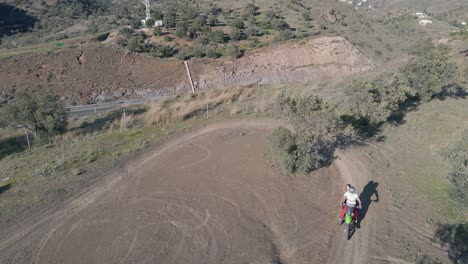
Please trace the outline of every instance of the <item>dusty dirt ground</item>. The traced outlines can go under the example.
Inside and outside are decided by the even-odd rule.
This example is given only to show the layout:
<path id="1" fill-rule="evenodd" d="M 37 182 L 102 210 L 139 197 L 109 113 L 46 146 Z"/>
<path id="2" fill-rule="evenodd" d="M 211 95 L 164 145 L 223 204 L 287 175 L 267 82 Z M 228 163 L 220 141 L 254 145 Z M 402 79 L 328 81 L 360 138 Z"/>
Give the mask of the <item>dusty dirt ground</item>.
<path id="1" fill-rule="evenodd" d="M 282 174 L 279 168 L 271 164 L 265 156 L 265 138 L 276 124 L 272 122 L 243 121 L 226 123 L 211 126 L 167 143 L 160 147 L 151 155 L 129 167 L 125 173 L 115 176 L 113 181 L 74 202 L 66 208 L 18 234 L 0 243 L 0 255 L 5 263 L 324 263 L 329 257 L 329 239 L 335 228 L 336 210 L 329 210 L 337 202 L 328 196 L 337 190 L 336 178 L 330 177 L 328 170 L 318 171 L 316 175 L 289 177 Z"/>
<path id="2" fill-rule="evenodd" d="M 173 138 L 158 146 L 146 155 L 105 178 L 104 182 L 59 210 L 47 210 L 41 215 L 18 221 L 17 225 L 7 230 L 0 230 L 0 263 L 257 263 L 415 263 L 425 255 L 448 264 L 447 251 L 434 237 L 435 224 L 448 221 L 439 200 L 426 196 L 423 183 L 435 184 L 426 188 L 440 188 L 436 181 L 449 172 L 435 149 L 443 147 L 449 137 L 466 122 L 466 99 L 433 102 L 423 106 L 421 110 L 408 114 L 407 122 L 384 133 L 386 140 L 338 151 L 336 160 L 328 167 L 307 175 L 287 176 L 265 154 L 265 138 L 279 122 L 271 120 L 240 120 L 213 124 Z M 338 204 L 345 182 L 356 186 L 363 204 L 363 209 L 359 211 L 360 227 L 347 242 L 342 227 L 337 226 Z"/>

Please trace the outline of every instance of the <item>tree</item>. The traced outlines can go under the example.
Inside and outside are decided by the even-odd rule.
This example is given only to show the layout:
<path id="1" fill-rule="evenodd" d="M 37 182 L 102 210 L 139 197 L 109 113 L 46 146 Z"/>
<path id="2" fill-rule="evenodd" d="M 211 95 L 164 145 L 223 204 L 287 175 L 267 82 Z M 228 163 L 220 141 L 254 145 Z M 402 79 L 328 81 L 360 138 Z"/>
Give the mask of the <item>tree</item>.
<path id="1" fill-rule="evenodd" d="M 250 4 L 247 4 L 246 8 L 245 13 L 247 17 L 252 17 L 257 15 L 257 10 L 258 8 L 252 3 L 248 3 Z"/>
<path id="2" fill-rule="evenodd" d="M 177 28 L 175 32 L 175 35 L 179 38 L 184 38 L 186 35 L 186 30 L 183 28 Z"/>
<path id="3" fill-rule="evenodd" d="M 120 35 L 126 38 L 128 38 L 132 36 L 133 32 L 133 30 L 131 28 L 125 27 L 121 29 L 120 29 L 118 33 L 118 35 Z"/>
<path id="4" fill-rule="evenodd" d="M 242 53 L 238 46 L 234 45 L 229 45 L 225 47 L 224 51 L 224 55 L 228 57 L 238 58 L 239 57 L 243 54 Z"/>
<path id="5" fill-rule="evenodd" d="M 339 116 L 336 106 L 323 101 L 321 98 L 313 96 L 295 99 L 283 96 L 279 98 L 279 106 L 284 117 L 293 125 L 294 133 L 284 128 L 280 128 L 274 131 L 270 139 L 270 145 L 276 158 L 280 159 L 289 173 L 301 172 L 306 173 L 325 165 L 332 159 L 336 147 L 343 142 L 343 140 L 349 136 L 344 124 Z"/>
<path id="6" fill-rule="evenodd" d="M 135 20 L 133 20 L 131 24 L 131 28 L 134 29 L 139 29 L 141 25 L 141 21 L 137 19 Z"/>
<path id="7" fill-rule="evenodd" d="M 206 50 L 206 56 L 209 58 L 218 58 L 222 55 L 218 52 L 217 52 L 215 48 L 209 48 L 207 49 Z"/>
<path id="8" fill-rule="evenodd" d="M 59 97 L 48 91 L 43 91 L 34 93 L 22 92 L 20 93 L 1 110 L 1 119 L 9 126 L 15 128 L 21 126 L 33 133 L 36 138 L 50 137 L 50 136 L 64 132 L 67 126 L 67 115 L 63 104 L 59 101 Z"/>
<path id="9" fill-rule="evenodd" d="M 312 20 L 309 12 L 303 12 L 302 14 L 302 18 L 306 21 L 310 21 Z"/>
<path id="10" fill-rule="evenodd" d="M 239 18 L 234 19 L 231 23 L 231 26 L 235 28 L 242 29 L 244 28 L 244 22 Z"/>
<path id="11" fill-rule="evenodd" d="M 216 26 L 218 24 L 218 20 L 216 16 L 214 15 L 212 15 L 208 17 L 208 22 L 210 26 Z"/>
<path id="12" fill-rule="evenodd" d="M 259 34 L 259 32 L 255 26 L 248 26 L 250 27 L 246 28 L 244 32 L 245 32 L 246 36 L 250 38 L 253 37 L 258 36 Z"/>
<path id="13" fill-rule="evenodd" d="M 357 81 L 353 82 L 350 88 L 345 91 L 346 94 L 350 96 L 348 103 L 350 103 L 353 114 L 356 119 L 361 119 L 371 126 L 378 126 L 387 121 L 389 117 L 399 109 L 401 104 L 407 99 L 406 92 L 407 88 L 396 74 L 391 73 L 389 74 L 383 74 L 372 81 Z"/>
<path id="14" fill-rule="evenodd" d="M 174 51 L 172 47 L 167 45 L 157 44 L 153 46 L 153 55 L 162 58 L 166 58 L 171 57 L 174 55 Z"/>
<path id="15" fill-rule="evenodd" d="M 162 31 L 160 27 L 156 27 L 153 32 L 153 35 L 156 36 L 161 36 L 162 35 Z"/>
<path id="16" fill-rule="evenodd" d="M 168 14 L 164 14 L 163 23 L 163 25 L 167 28 L 174 28 L 176 25 L 176 17 L 175 13 L 166 13 Z"/>
<path id="17" fill-rule="evenodd" d="M 295 38 L 294 32 L 293 34 L 290 30 L 282 30 L 278 33 L 280 34 L 275 38 L 275 41 L 284 41 Z"/>
<path id="18" fill-rule="evenodd" d="M 457 76 L 458 69 L 456 64 L 450 61 L 448 56 L 449 50 L 447 46 L 442 45 L 434 46 L 430 40 L 425 42 L 425 44 L 419 46 L 418 49 L 412 51 L 413 56 L 410 60 L 401 70 L 402 73 L 406 80 L 406 84 L 410 87 L 414 94 L 420 97 L 422 101 L 426 102 L 439 95 L 455 83 Z"/>
<path id="19" fill-rule="evenodd" d="M 241 29 L 235 28 L 234 28 L 231 33 L 230 35 L 231 39 L 238 41 L 241 40 L 245 39 L 245 35 L 243 31 Z"/>
<path id="20" fill-rule="evenodd" d="M 209 33 L 209 38 L 212 43 L 224 43 L 224 35 L 225 33 L 221 30 L 216 30 Z"/>
<path id="21" fill-rule="evenodd" d="M 147 20 L 146 21 L 145 23 L 146 27 L 151 28 L 155 25 L 155 20 L 151 18 Z"/>
<path id="22" fill-rule="evenodd" d="M 156 10 L 157 11 L 153 11 L 153 13 L 151 15 L 154 20 L 163 20 L 164 16 L 165 15 L 161 12 Z"/>

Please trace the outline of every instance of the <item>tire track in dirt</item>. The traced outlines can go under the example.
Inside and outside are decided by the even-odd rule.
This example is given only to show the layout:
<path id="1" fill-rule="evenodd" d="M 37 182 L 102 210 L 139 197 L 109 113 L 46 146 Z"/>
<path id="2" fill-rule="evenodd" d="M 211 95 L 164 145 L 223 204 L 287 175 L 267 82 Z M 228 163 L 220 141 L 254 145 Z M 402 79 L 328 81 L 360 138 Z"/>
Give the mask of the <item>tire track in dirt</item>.
<path id="1" fill-rule="evenodd" d="M 32 263 L 52 263 L 59 260 L 68 263 L 125 263 L 130 260 L 137 263 L 153 263 L 156 259 L 161 263 L 238 263 L 244 261 L 262 263 L 274 261 L 285 263 L 324 263 L 329 255 L 327 245 L 322 242 L 328 240 L 331 231 L 327 228 L 331 219 L 330 202 L 322 199 L 326 194 L 317 195 L 309 191 L 315 188 L 328 193 L 333 185 L 332 179 L 311 175 L 291 178 L 281 174 L 278 167 L 272 166 L 264 162 L 264 136 L 279 122 L 269 121 L 242 121 L 222 123 L 200 129 L 171 140 L 160 146 L 151 154 L 132 164 L 120 176 L 86 195 L 50 217 L 49 232 L 43 238 Z M 22 246 L 23 240 L 19 239 L 11 246 Z M 112 219 L 103 225 L 98 219 Z"/>

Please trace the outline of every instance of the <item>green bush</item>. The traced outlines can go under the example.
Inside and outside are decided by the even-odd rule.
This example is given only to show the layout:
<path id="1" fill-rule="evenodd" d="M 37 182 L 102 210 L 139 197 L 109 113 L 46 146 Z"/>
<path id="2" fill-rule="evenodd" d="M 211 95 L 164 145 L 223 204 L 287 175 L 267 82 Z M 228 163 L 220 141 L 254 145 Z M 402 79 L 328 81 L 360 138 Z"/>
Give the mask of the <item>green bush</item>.
<path id="1" fill-rule="evenodd" d="M 288 30 L 281 30 L 279 34 L 275 39 L 275 41 L 284 41 L 289 40 L 295 38 L 294 32 L 293 34 L 292 31 Z"/>
<path id="2" fill-rule="evenodd" d="M 166 13 L 165 15 L 164 13 L 163 24 L 166 28 L 174 28 L 176 25 L 176 15 L 173 13 Z"/>
<path id="3" fill-rule="evenodd" d="M 235 28 L 239 29 L 243 29 L 244 27 L 244 22 L 239 18 L 237 18 L 233 20 L 230 25 Z"/>
<path id="4" fill-rule="evenodd" d="M 167 45 L 157 44 L 153 46 L 153 50 L 152 51 L 154 56 L 156 56 L 162 58 L 166 58 L 171 57 L 174 55 L 174 51 L 172 47 Z"/>
<path id="5" fill-rule="evenodd" d="M 390 73 L 391 74 L 383 74 L 371 81 L 354 81 L 351 85 L 345 92 L 349 97 L 348 102 L 350 106 L 349 114 L 357 120 L 362 119 L 366 121 L 367 125 L 375 127 L 387 121 L 390 116 L 399 110 L 400 106 L 407 98 L 406 92 L 407 88 L 398 75 Z"/>
<path id="6" fill-rule="evenodd" d="M 414 95 L 419 96 L 423 102 L 427 102 L 433 98 L 439 96 L 456 82 L 458 70 L 457 65 L 449 60 L 448 47 L 443 45 L 434 46 L 430 40 L 429 40 L 411 51 L 412 57 L 410 60 L 405 66 L 401 68 L 401 72 L 406 81 L 406 83 L 411 89 Z"/>
<path id="7" fill-rule="evenodd" d="M 225 33 L 221 30 L 215 30 L 208 34 L 209 40 L 213 43 L 223 43 L 225 42 L 224 37 Z"/>
<path id="8" fill-rule="evenodd" d="M 218 58 L 222 55 L 214 48 L 207 48 L 206 51 L 206 56 L 209 58 Z"/>
<path id="9" fill-rule="evenodd" d="M 242 53 L 238 46 L 234 45 L 229 45 L 224 48 L 224 56 L 229 57 L 237 58 L 241 56 L 242 54 Z"/>
<path id="10" fill-rule="evenodd" d="M 442 150 L 441 154 L 448 160 L 449 160 L 453 168 L 452 172 L 449 176 L 450 181 L 451 185 L 449 189 L 449 194 L 452 199 L 457 202 L 463 207 L 468 208 L 466 201 L 468 200 L 468 129 L 465 129 L 462 133 L 460 138 L 449 147 L 443 150 Z"/>
<path id="11" fill-rule="evenodd" d="M 293 125 L 294 133 L 284 128 L 275 129 L 269 140 L 272 151 L 273 157 L 281 161 L 288 173 L 295 173 L 297 172 L 306 173 L 326 165 L 333 157 L 335 149 L 339 144 L 343 144 L 345 140 L 350 134 L 342 122 L 335 106 L 325 102 L 321 98 L 313 96 L 295 99 L 283 96 L 279 98 L 279 106 L 284 117 Z"/>
<path id="12" fill-rule="evenodd" d="M 145 23 L 146 27 L 151 28 L 155 25 L 155 20 L 151 18 L 145 21 Z"/>
<path id="13" fill-rule="evenodd" d="M 133 32 L 133 30 L 131 28 L 125 27 L 123 28 L 118 31 L 118 35 L 121 36 L 125 37 L 126 38 L 130 38 L 132 36 Z"/>
<path id="14" fill-rule="evenodd" d="M 16 95 L 14 99 L 1 109 L 0 118 L 4 120 L 3 123 L 14 128 L 21 126 L 34 133 L 36 138 L 47 138 L 53 135 L 61 133 L 65 131 L 67 126 L 67 115 L 64 106 L 60 101 L 58 96 L 49 91 L 40 91 L 35 93 L 27 92 L 22 92 Z"/>
<path id="15" fill-rule="evenodd" d="M 153 32 L 153 35 L 156 36 L 161 36 L 162 35 L 162 31 L 160 27 L 156 27 Z"/>
<path id="16" fill-rule="evenodd" d="M 138 19 L 134 20 L 133 20 L 131 24 L 131 28 L 134 29 L 139 29 L 141 25 L 141 21 Z"/>
<path id="17" fill-rule="evenodd" d="M 231 33 L 230 36 L 231 39 L 234 40 L 239 41 L 245 39 L 245 35 L 243 31 L 241 29 L 235 28 L 234 28 Z"/>
<path id="18" fill-rule="evenodd" d="M 279 127 L 274 130 L 268 139 L 270 147 L 271 152 L 274 158 L 281 160 L 285 170 L 291 174 L 295 173 L 297 169 L 296 163 L 297 151 L 297 144 L 295 135 L 289 130 L 283 127 Z"/>
<path id="19" fill-rule="evenodd" d="M 210 26 L 216 26 L 218 24 L 218 20 L 216 16 L 212 15 L 208 17 L 208 22 Z"/>

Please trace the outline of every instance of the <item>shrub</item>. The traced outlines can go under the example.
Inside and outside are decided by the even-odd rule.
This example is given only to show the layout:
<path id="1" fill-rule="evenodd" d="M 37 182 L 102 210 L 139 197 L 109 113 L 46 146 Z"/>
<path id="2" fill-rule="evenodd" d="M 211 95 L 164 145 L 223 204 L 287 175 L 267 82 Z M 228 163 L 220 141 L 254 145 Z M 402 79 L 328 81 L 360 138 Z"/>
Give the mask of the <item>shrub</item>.
<path id="1" fill-rule="evenodd" d="M 393 74 L 383 74 L 372 81 L 354 81 L 351 85 L 345 92 L 349 97 L 350 111 L 356 120 L 365 120 L 365 125 L 375 127 L 387 121 L 390 116 L 399 110 L 401 104 L 407 99 L 406 92 L 407 88 L 401 81 L 398 75 Z"/>
<path id="2" fill-rule="evenodd" d="M 160 27 L 156 27 L 153 32 L 153 35 L 156 36 L 161 36 L 162 35 L 162 31 Z"/>
<path id="3" fill-rule="evenodd" d="M 305 173 L 309 172 L 327 164 L 333 157 L 334 150 L 338 145 L 343 143 L 345 138 L 348 137 L 345 127 L 340 118 L 336 110 L 336 106 L 326 103 L 321 99 L 314 96 L 296 99 L 281 96 L 279 99 L 279 105 L 283 115 L 293 126 L 295 134 L 284 128 L 280 128 L 274 131 L 270 138 L 270 144 L 274 157 L 282 161 L 286 171 L 290 173 L 300 172 Z"/>
<path id="4" fill-rule="evenodd" d="M 466 202 L 468 198 L 468 127 L 462 133 L 459 139 L 452 145 L 443 150 L 442 150 L 441 154 L 448 160 L 449 160 L 453 168 L 452 172 L 449 176 L 450 181 L 451 185 L 449 189 L 449 194 L 452 199 L 457 202 L 463 207 L 468 208 Z"/>
<path id="5" fill-rule="evenodd" d="M 237 18 L 233 20 L 230 25 L 235 28 L 242 29 L 244 28 L 244 22 L 239 18 Z"/>
<path id="6" fill-rule="evenodd" d="M 153 46 L 153 55 L 162 58 L 166 58 L 171 57 L 174 55 L 174 51 L 172 47 L 167 45 L 157 44 Z"/>
<path id="7" fill-rule="evenodd" d="M 126 38 L 130 38 L 132 36 L 133 32 L 133 30 L 131 28 L 125 27 L 119 30 L 118 35 L 122 36 Z"/>
<path id="8" fill-rule="evenodd" d="M 287 172 L 291 174 L 295 173 L 297 169 L 296 165 L 297 149 L 297 144 L 295 135 L 288 129 L 283 127 L 279 127 L 274 130 L 268 139 L 271 151 L 274 157 L 282 161 L 284 168 Z"/>
<path id="9" fill-rule="evenodd" d="M 206 50 L 206 56 L 209 58 L 218 58 L 222 55 L 214 48 L 209 48 L 207 49 Z"/>
<path id="10" fill-rule="evenodd" d="M 152 28 L 155 24 L 155 20 L 151 18 L 149 18 L 145 23 L 146 27 Z"/>
<path id="11" fill-rule="evenodd" d="M 294 32 L 293 34 L 290 30 L 281 30 L 279 34 L 275 39 L 275 41 L 284 41 L 289 40 L 295 38 Z"/>
<path id="12" fill-rule="evenodd" d="M 401 72 L 406 79 L 406 83 L 411 89 L 414 95 L 419 96 L 423 102 L 426 102 L 437 96 L 441 95 L 449 86 L 453 85 L 456 81 L 458 69 L 455 63 L 451 62 L 448 55 L 449 50 L 447 46 L 441 45 L 435 47 L 429 39 L 422 45 L 410 52 L 413 56 L 405 66 L 401 68 Z"/>
<path id="13" fill-rule="evenodd" d="M 209 40 L 213 43 L 224 43 L 224 32 L 221 30 L 217 30 L 210 33 L 209 34 Z"/>
<path id="14" fill-rule="evenodd" d="M 173 13 L 166 13 L 168 14 L 164 14 L 163 23 L 163 25 L 167 28 L 174 28 L 176 25 L 176 15 Z"/>
<path id="15" fill-rule="evenodd" d="M 205 52 L 204 48 L 200 46 L 197 46 L 193 48 L 192 52 L 192 56 L 194 57 L 198 57 L 200 58 L 205 56 Z"/>
<path id="16" fill-rule="evenodd" d="M 141 21 L 138 19 L 134 20 L 133 20 L 131 24 L 131 28 L 134 29 L 139 29 L 141 25 Z"/>
<path id="17" fill-rule="evenodd" d="M 258 36 L 259 34 L 259 33 L 258 29 L 254 26 L 249 26 L 249 27 L 245 29 L 245 35 L 250 38 L 253 37 Z"/>
<path id="18" fill-rule="evenodd" d="M 67 126 L 67 117 L 64 105 L 60 102 L 59 97 L 49 91 L 42 91 L 33 93 L 23 92 L 17 94 L 13 100 L 3 107 L 0 113 L 0 119 L 4 119 L 3 123 L 15 128 L 19 126 L 22 126 L 34 133 L 36 138 L 49 137 L 53 135 L 61 133 L 65 131 Z"/>
<path id="19" fill-rule="evenodd" d="M 238 58 L 239 57 L 243 54 L 242 53 L 238 46 L 234 45 L 229 45 L 225 47 L 224 51 L 224 55 L 228 57 Z"/>
<path id="20" fill-rule="evenodd" d="M 177 28 L 176 32 L 175 30 L 175 35 L 179 38 L 184 38 L 186 35 L 186 30 L 183 28 Z"/>
<path id="21" fill-rule="evenodd" d="M 157 10 L 153 11 L 151 15 L 154 20 L 163 20 L 164 16 L 163 13 Z"/>
<path id="22" fill-rule="evenodd" d="M 237 41 L 245 39 L 245 35 L 243 31 L 241 29 L 235 28 L 234 28 L 231 33 L 230 36 L 232 40 L 236 40 Z"/>
<path id="23" fill-rule="evenodd" d="M 211 26 L 216 26 L 218 24 L 218 20 L 216 16 L 212 15 L 208 17 L 208 24 Z"/>

